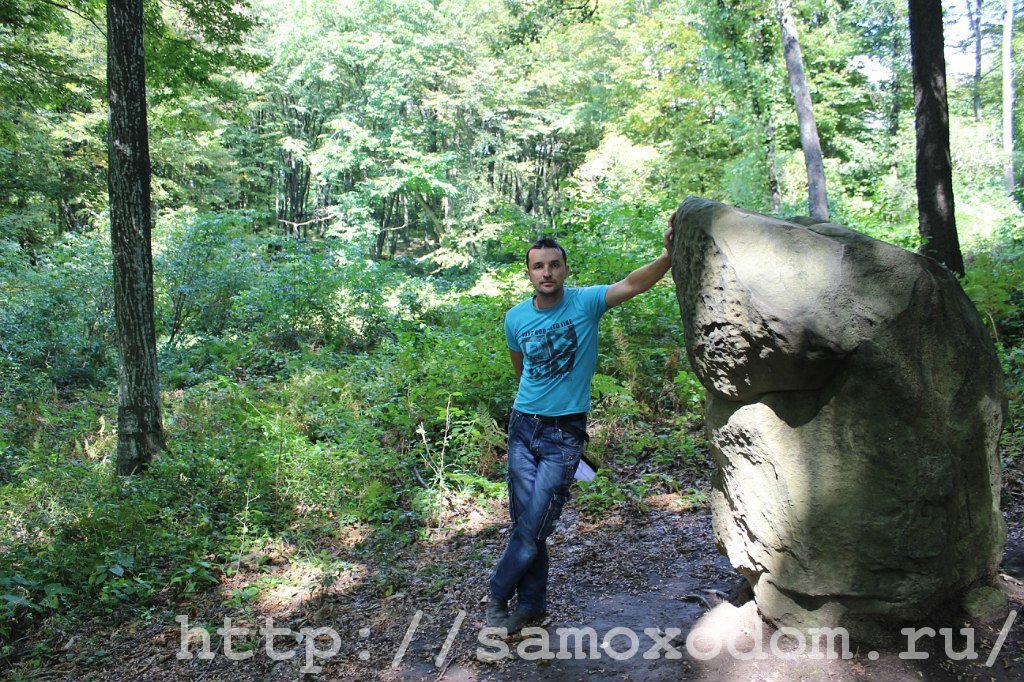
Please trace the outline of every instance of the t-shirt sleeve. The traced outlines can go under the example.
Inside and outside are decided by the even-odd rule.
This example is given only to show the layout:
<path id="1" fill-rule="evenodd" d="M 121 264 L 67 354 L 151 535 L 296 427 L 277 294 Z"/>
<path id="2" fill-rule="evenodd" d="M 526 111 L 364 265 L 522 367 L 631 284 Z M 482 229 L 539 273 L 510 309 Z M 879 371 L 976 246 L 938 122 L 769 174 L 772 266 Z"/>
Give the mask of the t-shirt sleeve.
<path id="1" fill-rule="evenodd" d="M 505 335 L 508 348 L 517 352 L 522 352 L 521 347 L 515 333 L 511 319 L 511 311 L 506 314 L 504 322 Z"/>
<path id="2" fill-rule="evenodd" d="M 585 307 L 589 314 L 595 319 L 600 318 L 609 308 L 606 302 L 606 295 L 609 285 L 596 285 L 583 288 Z"/>

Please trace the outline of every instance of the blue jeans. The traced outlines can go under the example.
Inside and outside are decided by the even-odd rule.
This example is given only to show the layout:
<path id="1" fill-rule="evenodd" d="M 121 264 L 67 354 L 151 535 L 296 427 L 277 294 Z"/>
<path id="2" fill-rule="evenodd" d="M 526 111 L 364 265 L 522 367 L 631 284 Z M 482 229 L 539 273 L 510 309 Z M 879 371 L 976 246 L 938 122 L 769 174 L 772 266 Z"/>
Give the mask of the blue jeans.
<path id="1" fill-rule="evenodd" d="M 491 600 L 506 601 L 518 594 L 518 609 L 530 613 L 545 613 L 549 562 L 545 540 L 552 532 L 570 493 L 570 487 L 583 450 L 584 440 L 554 424 L 548 423 L 513 409 L 509 422 L 508 459 L 509 507 L 512 523 L 509 541 L 489 580 Z M 569 423 L 585 432 L 586 422 L 585 416 Z"/>

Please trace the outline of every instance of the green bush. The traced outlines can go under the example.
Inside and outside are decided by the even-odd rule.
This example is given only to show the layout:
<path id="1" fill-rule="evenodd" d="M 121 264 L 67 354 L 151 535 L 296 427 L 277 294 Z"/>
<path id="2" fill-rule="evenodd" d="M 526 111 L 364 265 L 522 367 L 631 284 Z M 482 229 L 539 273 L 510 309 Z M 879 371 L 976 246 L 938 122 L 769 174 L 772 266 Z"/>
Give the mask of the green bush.
<path id="1" fill-rule="evenodd" d="M 254 285 L 237 295 L 232 309 L 233 325 L 235 329 L 257 335 L 262 342 L 277 348 L 297 350 L 303 342 L 318 345 L 334 340 L 336 336 L 347 331 L 337 296 L 342 280 L 332 254 L 321 244 L 310 244 L 287 239 L 269 244 L 278 251 L 264 264 Z"/>
<path id="2" fill-rule="evenodd" d="M 968 253 L 966 259 L 966 275 L 962 283 L 965 291 L 974 303 L 996 341 L 1014 344 L 1024 340 L 1024 242 L 1009 229 L 1003 231 L 1001 240 L 991 244 L 988 248 L 976 253 Z"/>
<path id="3" fill-rule="evenodd" d="M 41 389 L 40 380 L 64 390 L 80 387 L 98 386 L 114 377 L 116 372 L 116 346 L 113 323 L 113 296 L 110 275 L 110 246 L 105 234 L 95 233 L 86 235 L 70 235 L 43 255 L 38 256 L 35 265 L 23 260 L 12 267 L 0 269 L 0 286 L 7 303 L 0 309 L 0 370 L 6 378 L 0 390 L 3 395 L 33 386 Z"/>
<path id="4" fill-rule="evenodd" d="M 234 298 L 255 284 L 263 259 L 262 242 L 249 234 L 252 217 L 246 212 L 200 215 L 189 212 L 174 216 L 163 222 L 155 237 L 156 243 L 162 245 L 154 255 L 155 302 L 158 334 L 172 346 L 183 337 L 197 334 L 216 336 L 224 333 L 228 328 Z"/>

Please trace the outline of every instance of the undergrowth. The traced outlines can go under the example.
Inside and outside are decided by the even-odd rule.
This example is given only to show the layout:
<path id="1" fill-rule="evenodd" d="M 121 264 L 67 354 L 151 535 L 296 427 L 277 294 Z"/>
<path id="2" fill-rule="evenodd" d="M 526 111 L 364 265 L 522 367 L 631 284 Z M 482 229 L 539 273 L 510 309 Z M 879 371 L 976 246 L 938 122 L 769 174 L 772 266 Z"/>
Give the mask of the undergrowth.
<path id="1" fill-rule="evenodd" d="M 10 267 L 3 276 L 12 303 L 0 317 L 7 341 L 0 415 L 0 657 L 45 663 L 60 653 L 55 643 L 85 622 L 113 623 L 139 614 L 166 617 L 171 604 L 219 586 L 254 552 L 267 547 L 288 547 L 294 562 L 307 562 L 326 585 L 343 569 L 329 549 L 333 540 L 360 528 L 358 553 L 393 558 L 442 522 L 450 495 L 468 496 L 480 503 L 503 495 L 505 422 L 516 389 L 501 326 L 505 309 L 529 293 L 516 258 L 499 254 L 492 266 L 426 274 L 415 261 L 371 262 L 341 242 L 293 242 L 249 234 L 246 215 L 184 216 L 166 225 L 157 254 L 157 304 L 164 414 L 170 449 L 139 477 L 114 476 L 116 360 L 110 351 L 111 329 L 88 321 L 109 311 L 109 292 L 99 280 L 107 256 L 102 248 L 83 250 L 75 240 L 55 250 L 54 265 Z M 687 371 L 671 288 L 667 285 L 611 313 L 602 328 L 601 374 L 595 384 L 594 439 L 590 454 L 602 463 L 602 478 L 580 488 L 581 508 L 589 514 L 640 504 L 645 495 L 682 489 L 672 472 L 703 466 L 704 449 L 689 440 L 698 427 L 702 388 Z M 579 251 L 607 254 L 579 272 L 576 284 L 611 281 L 649 258 L 659 242 L 654 224 L 634 252 L 579 238 Z M 62 314 L 46 296 L 79 285 L 77 277 L 91 283 L 62 304 L 77 311 Z M 403 581 L 399 571 L 376 576 L 367 587 L 387 594 Z M 228 606 L 250 603 L 264 587 L 222 593 Z"/>
<path id="2" fill-rule="evenodd" d="M 159 240 L 157 294 L 165 425 L 171 449 L 142 476 L 114 477 L 116 363 L 111 347 L 105 246 L 85 246 L 73 236 L 38 263 L 3 262 L 0 287 L 10 304 L 1 311 L 0 400 L 0 657 L 42 665 L 60 655 L 58 641 L 84 622 L 166 615 L 171 605 L 222 585 L 255 551 L 283 546 L 326 587 L 347 568 L 331 549 L 334 539 L 358 537 L 355 551 L 387 559 L 415 548 L 431 529 L 447 522 L 446 503 L 455 495 L 482 503 L 503 495 L 505 422 L 516 389 L 501 326 L 505 310 L 529 293 L 513 241 L 471 269 L 427 272 L 417 261 L 372 262 L 342 242 L 293 242 L 250 234 L 246 215 L 182 216 Z M 649 293 L 608 313 L 601 327 L 601 355 L 593 386 L 592 439 L 587 454 L 602 467 L 595 481 L 578 485 L 578 507 L 585 516 L 643 509 L 651 494 L 674 493 L 685 507 L 706 504 L 706 489 L 692 484 L 709 470 L 707 445 L 700 435 L 704 391 L 688 367 L 673 289 L 668 280 Z M 1024 253 L 1019 228 L 1009 224 L 997 239 L 968 255 L 967 290 L 997 342 L 1011 400 L 1002 453 L 1009 471 L 1021 466 L 1024 359 L 1022 304 Z M 662 230 L 655 207 L 604 207 L 598 215 L 580 205 L 564 227 L 576 285 L 613 282 L 655 255 Z M 260 583 L 217 593 L 226 605 L 243 608 L 272 586 Z M 390 595 L 409 577 L 397 566 L 366 581 L 371 592 Z"/>

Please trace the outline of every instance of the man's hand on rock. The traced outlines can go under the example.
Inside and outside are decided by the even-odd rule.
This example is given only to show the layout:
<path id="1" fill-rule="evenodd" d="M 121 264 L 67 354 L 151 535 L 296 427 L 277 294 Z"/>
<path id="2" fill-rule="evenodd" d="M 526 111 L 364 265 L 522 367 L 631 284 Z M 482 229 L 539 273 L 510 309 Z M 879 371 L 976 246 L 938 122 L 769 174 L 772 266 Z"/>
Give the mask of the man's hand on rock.
<path id="1" fill-rule="evenodd" d="M 668 228 L 664 236 L 664 249 L 670 256 L 672 252 L 672 246 L 674 235 L 674 220 L 676 216 L 675 211 L 668 220 Z"/>

